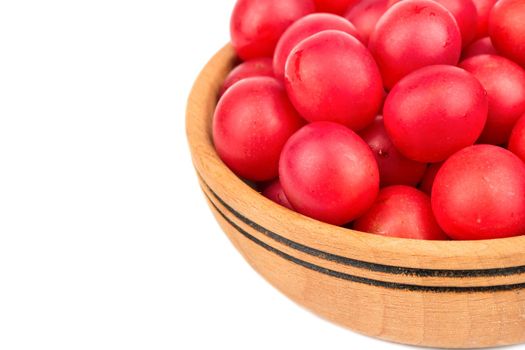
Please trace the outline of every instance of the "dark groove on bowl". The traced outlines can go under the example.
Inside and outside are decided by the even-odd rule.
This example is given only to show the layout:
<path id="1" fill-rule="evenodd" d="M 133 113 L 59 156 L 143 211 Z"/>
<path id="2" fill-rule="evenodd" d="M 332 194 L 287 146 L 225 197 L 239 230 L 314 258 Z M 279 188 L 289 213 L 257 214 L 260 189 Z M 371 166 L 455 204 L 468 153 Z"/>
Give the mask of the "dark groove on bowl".
<path id="1" fill-rule="evenodd" d="M 345 265 L 378 272 L 400 275 L 409 275 L 421 277 L 458 277 L 456 278 L 507 276 L 525 273 L 525 266 L 520 266 L 501 268 L 453 270 L 451 269 L 427 269 L 406 267 L 387 265 L 359 260 L 341 256 L 319 250 L 296 242 L 283 237 L 265 228 L 246 217 L 233 208 L 214 192 L 199 174 L 198 175 L 201 181 L 216 200 L 238 219 L 252 228 L 257 231 L 278 242 L 298 251 L 323 259 Z"/>
<path id="2" fill-rule="evenodd" d="M 251 235 L 226 216 L 215 204 L 208 195 L 204 192 L 205 196 L 214 208 L 221 216 L 224 220 L 243 236 L 268 251 L 286 260 L 308 269 L 333 277 L 357 283 L 383 288 L 401 290 L 421 292 L 448 293 L 482 293 L 508 291 L 523 289 L 525 288 L 525 283 L 504 285 L 486 286 L 461 287 L 453 286 L 429 286 L 417 285 L 383 281 L 352 275 L 328 269 L 294 257 L 271 246 Z"/>

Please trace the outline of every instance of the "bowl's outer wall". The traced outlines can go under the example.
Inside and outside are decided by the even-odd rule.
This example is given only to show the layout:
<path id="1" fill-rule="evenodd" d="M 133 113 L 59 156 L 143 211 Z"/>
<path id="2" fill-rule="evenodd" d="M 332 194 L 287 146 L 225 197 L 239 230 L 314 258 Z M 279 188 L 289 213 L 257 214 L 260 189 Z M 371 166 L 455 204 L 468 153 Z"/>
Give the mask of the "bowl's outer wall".
<path id="1" fill-rule="evenodd" d="M 195 84 L 188 102 L 186 127 L 193 161 L 202 189 L 217 220 L 232 242 L 254 269 L 288 297 L 323 317 L 359 332 L 384 339 L 414 345 L 456 348 L 488 347 L 525 342 L 525 237 L 471 242 L 433 242 L 390 238 L 358 232 L 321 223 L 288 210 L 266 199 L 240 180 L 221 162 L 214 149 L 211 133 L 211 122 L 221 83 L 237 60 L 231 46 L 225 46 L 205 67 Z"/>

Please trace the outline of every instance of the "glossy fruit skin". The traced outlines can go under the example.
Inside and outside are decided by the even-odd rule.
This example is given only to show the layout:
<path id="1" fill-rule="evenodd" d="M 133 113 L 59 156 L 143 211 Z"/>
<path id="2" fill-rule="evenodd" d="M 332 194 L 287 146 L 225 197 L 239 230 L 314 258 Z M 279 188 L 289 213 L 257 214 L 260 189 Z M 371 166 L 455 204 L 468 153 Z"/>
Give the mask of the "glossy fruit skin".
<path id="1" fill-rule="evenodd" d="M 498 55 L 497 51 L 492 44 L 490 37 L 485 37 L 475 41 L 465 48 L 462 55 L 462 58 L 465 59 L 476 56 L 486 54 L 494 55 Z"/>
<path id="2" fill-rule="evenodd" d="M 303 117 L 310 122 L 321 121 L 331 121 L 345 125 L 354 130 L 359 130 L 371 123 L 377 114 L 382 102 L 383 90 L 379 70 L 368 50 L 355 38 L 343 32 L 330 30 L 316 34 L 304 40 L 294 48 L 287 61 L 285 72 L 285 83 L 288 94 L 294 106 Z"/>
<path id="3" fill-rule="evenodd" d="M 262 76 L 272 77 L 274 76 L 273 71 L 272 59 L 264 57 L 247 61 L 240 64 L 231 71 L 226 78 L 220 91 L 220 96 L 222 96 L 226 90 L 237 82 L 246 78 Z"/>
<path id="4" fill-rule="evenodd" d="M 358 38 L 358 33 L 354 25 L 344 18 L 336 15 L 325 13 L 317 13 L 303 17 L 290 26 L 282 36 L 277 44 L 273 60 L 273 67 L 276 78 L 284 79 L 286 61 L 293 48 L 303 40 L 313 35 L 326 30 L 339 30 Z"/>
<path id="5" fill-rule="evenodd" d="M 288 200 L 280 182 L 278 178 L 264 187 L 262 194 L 266 197 L 274 202 L 291 210 L 294 210 L 292 206 Z"/>
<path id="6" fill-rule="evenodd" d="M 387 98 L 383 111 L 385 126 L 388 133 L 397 149 L 408 158 L 416 161 L 432 163 L 442 161 L 457 151 L 474 143 L 480 135 L 487 119 L 488 101 L 485 90 L 473 75 L 459 68 L 451 66 L 439 65 L 423 68 L 407 76 L 396 85 Z"/>
<path id="7" fill-rule="evenodd" d="M 233 11 L 230 23 L 230 32 L 232 44 L 240 58 L 246 60 L 263 57 L 272 57 L 276 45 L 280 37 L 289 26 L 295 21 L 302 17 L 315 11 L 315 6 L 312 0 L 237 0 L 236 4 Z"/>
<path id="8" fill-rule="evenodd" d="M 398 3 L 389 8 L 386 13 L 382 16 L 370 38 L 369 48 L 376 60 L 382 74 L 384 85 L 389 91 L 403 77 L 420 68 L 431 65 L 444 64 L 457 65 L 461 52 L 461 35 L 457 24 L 450 12 L 436 2 L 429 0 L 406 0 Z"/>
<path id="9" fill-rule="evenodd" d="M 431 195 L 433 184 L 436 176 L 438 172 L 443 164 L 443 162 L 438 162 L 440 163 L 433 163 L 429 165 L 423 177 L 419 186 L 419 189 L 425 193 L 429 195 Z"/>
<path id="10" fill-rule="evenodd" d="M 516 123 L 513 129 L 509 140 L 508 149 L 516 155 L 525 162 L 525 113 Z"/>
<path id="11" fill-rule="evenodd" d="M 362 42 L 366 45 L 368 44 L 370 35 L 372 34 L 378 21 L 388 8 L 388 0 L 362 0 L 353 6 L 346 12 L 345 17 L 354 24 L 358 31 Z"/>
<path id="12" fill-rule="evenodd" d="M 494 55 L 480 55 L 470 58 L 462 62 L 460 66 L 474 75 L 481 83 L 488 93 L 489 107 L 489 111 L 487 123 L 479 142 L 500 145 L 505 144 L 508 140 L 513 127 L 518 118 L 525 112 L 525 70 L 513 62 L 503 57 Z"/>
<path id="13" fill-rule="evenodd" d="M 360 0 L 314 0 L 316 6 L 316 10 L 319 12 L 334 13 L 332 14 L 342 15 L 350 7 L 354 4 Z"/>
<path id="14" fill-rule="evenodd" d="M 476 37 L 478 19 L 477 10 L 472 0 L 433 0 L 445 7 L 455 18 L 462 36 L 462 46 L 465 47 Z M 389 6 L 390 6 L 404 0 L 389 0 Z"/>
<path id="15" fill-rule="evenodd" d="M 492 10 L 490 15 L 489 30 L 490 36 L 494 45 L 499 52 L 524 67 L 525 67 L 525 1 L 521 0 L 499 0 Z"/>
<path id="16" fill-rule="evenodd" d="M 478 17 L 478 21 L 476 38 L 486 37 L 488 34 L 489 16 L 492 9 L 498 0 L 472 0 L 477 10 Z"/>
<path id="17" fill-rule="evenodd" d="M 380 174 L 380 183 L 382 187 L 394 185 L 403 185 L 416 186 L 421 180 L 428 166 L 424 163 L 416 162 L 405 157 L 396 149 L 386 131 L 384 125 L 382 116 L 378 116 L 371 125 L 358 133 L 372 150 L 377 161 Z"/>
<path id="18" fill-rule="evenodd" d="M 379 173 L 375 159 L 368 145 L 353 131 L 339 124 L 330 122 L 315 122 L 305 126 L 290 138 L 283 149 L 279 166 L 279 174 L 281 183 L 289 201 L 298 212 L 321 221 L 336 225 L 342 225 L 351 221 L 364 213 L 375 201 L 379 188 Z"/>
<path id="19" fill-rule="evenodd" d="M 353 228 L 356 230 L 392 237 L 428 240 L 447 240 L 448 238 L 438 225 L 432 211 L 430 197 L 422 192 L 412 187 L 399 185 L 386 187 L 381 190 L 375 203 L 365 214 L 354 222 Z"/>
<path id="20" fill-rule="evenodd" d="M 472 240 L 502 238 L 525 234 L 525 164 L 516 156 L 508 150 L 492 145 L 475 145 L 457 152 L 445 162 L 435 178 L 431 199 L 433 211 L 440 226 L 451 238 L 458 240 Z"/>
<path id="21" fill-rule="evenodd" d="M 266 77 L 245 78 L 227 90 L 218 103 L 213 120 L 213 137 L 217 153 L 227 166 L 239 176 L 249 180 L 258 181 L 272 180 L 278 176 L 278 164 L 281 151 L 288 138 L 301 127 L 304 123 L 287 98 L 285 89 L 277 79 Z"/>

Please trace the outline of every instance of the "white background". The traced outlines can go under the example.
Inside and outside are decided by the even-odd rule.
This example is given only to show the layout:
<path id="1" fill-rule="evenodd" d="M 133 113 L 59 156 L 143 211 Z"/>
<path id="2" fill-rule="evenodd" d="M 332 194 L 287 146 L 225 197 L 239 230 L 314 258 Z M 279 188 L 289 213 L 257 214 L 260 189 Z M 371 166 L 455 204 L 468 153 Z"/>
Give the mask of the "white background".
<path id="1" fill-rule="evenodd" d="M 229 39 L 228 24 L 234 0 L 168 1 L 143 0 L 37 1 L 0 1 L 0 349 L 373 349 L 395 349 L 404 347 L 371 339 L 329 324 L 292 303 L 266 283 L 242 260 L 215 222 L 198 187 L 191 163 L 184 133 L 185 103 L 192 84 L 203 64 Z"/>

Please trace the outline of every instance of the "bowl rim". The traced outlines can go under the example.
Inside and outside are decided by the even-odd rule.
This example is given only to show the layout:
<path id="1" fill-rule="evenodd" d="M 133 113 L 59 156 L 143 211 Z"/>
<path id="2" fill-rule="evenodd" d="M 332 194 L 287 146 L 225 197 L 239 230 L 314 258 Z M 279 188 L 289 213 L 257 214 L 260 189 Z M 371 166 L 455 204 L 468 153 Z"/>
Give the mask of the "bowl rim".
<path id="1" fill-rule="evenodd" d="M 525 236 L 471 241 L 430 241 L 390 237 L 358 231 L 321 222 L 290 210 L 275 203 L 261 195 L 233 173 L 220 159 L 214 148 L 211 133 L 212 117 L 218 98 L 219 89 L 225 77 L 238 61 L 232 46 L 228 44 L 215 54 L 200 73 L 191 91 L 188 101 L 186 113 L 186 132 L 194 166 L 201 183 L 217 199 L 221 200 L 232 209 L 241 208 L 251 208 L 251 213 L 265 213 L 255 222 L 271 232 L 276 232 L 285 239 L 343 258 L 360 260 L 366 262 L 397 266 L 403 268 L 424 268 L 430 270 L 461 271 L 487 271 L 486 275 L 523 273 L 525 266 Z M 282 225 L 282 218 L 289 220 L 294 225 Z M 221 196 L 227 196 L 230 202 L 225 201 Z M 249 219 L 255 220 L 240 210 Z"/>

